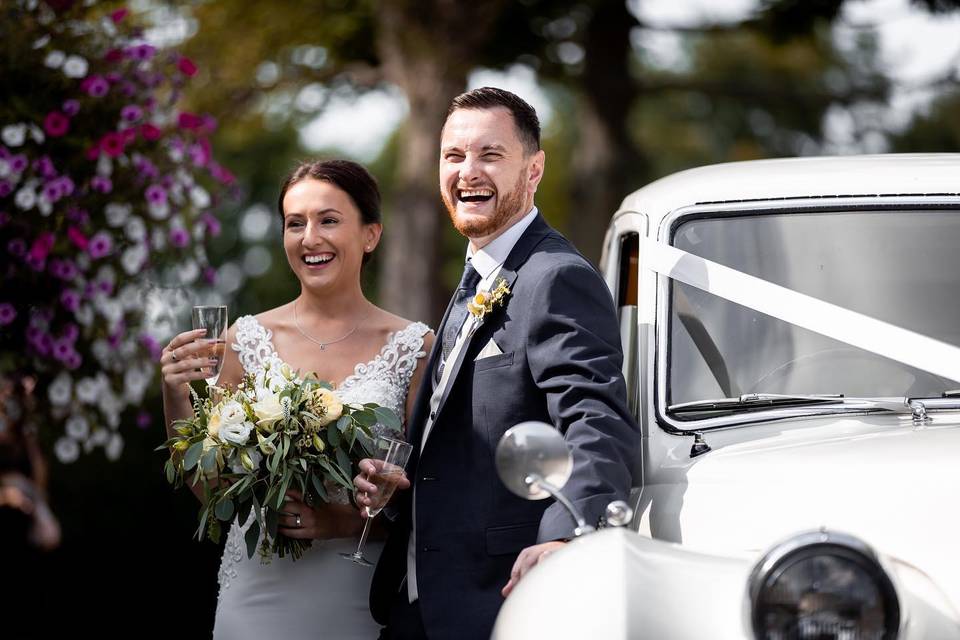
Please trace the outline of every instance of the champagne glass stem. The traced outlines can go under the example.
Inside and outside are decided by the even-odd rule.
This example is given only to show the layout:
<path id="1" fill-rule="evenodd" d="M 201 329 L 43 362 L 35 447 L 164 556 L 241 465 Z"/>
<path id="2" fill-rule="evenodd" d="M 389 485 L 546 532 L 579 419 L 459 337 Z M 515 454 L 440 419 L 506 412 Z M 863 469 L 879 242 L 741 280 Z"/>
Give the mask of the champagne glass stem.
<path id="1" fill-rule="evenodd" d="M 362 555 L 368 535 L 373 518 L 368 516 L 365 521 L 363 529 L 356 552 L 354 553 L 355 557 L 362 558 Z"/>

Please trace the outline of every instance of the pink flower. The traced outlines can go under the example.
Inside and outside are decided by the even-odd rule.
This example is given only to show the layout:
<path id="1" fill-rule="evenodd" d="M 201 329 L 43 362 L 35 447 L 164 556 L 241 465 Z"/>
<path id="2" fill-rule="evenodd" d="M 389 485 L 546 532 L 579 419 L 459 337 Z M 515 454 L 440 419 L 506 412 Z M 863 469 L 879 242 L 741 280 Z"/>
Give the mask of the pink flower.
<path id="1" fill-rule="evenodd" d="M 69 119 L 62 113 L 58 111 L 51 111 L 46 117 L 43 124 L 44 129 L 49 136 L 54 137 L 59 137 L 65 135 L 69 129 Z"/>
<path id="2" fill-rule="evenodd" d="M 183 129 L 199 129 L 203 124 L 203 119 L 195 114 L 187 112 L 181 112 L 178 117 L 178 126 Z"/>
<path id="3" fill-rule="evenodd" d="M 110 14 L 110 18 L 115 24 L 119 24 L 128 14 L 128 9 L 122 8 L 114 11 Z"/>
<path id="4" fill-rule="evenodd" d="M 124 137 L 120 134 L 115 132 L 111 132 L 104 135 L 100 141 L 100 147 L 109 157 L 116 157 L 122 154 L 124 150 Z"/>
<path id="5" fill-rule="evenodd" d="M 82 251 L 86 250 L 89 244 L 88 238 L 76 227 L 72 226 L 67 229 L 67 236 L 76 247 Z"/>
<path id="6" fill-rule="evenodd" d="M 232 173 L 225 168 L 216 163 L 211 162 L 208 167 L 211 175 L 213 178 L 222 184 L 227 185 L 231 185 L 236 180 Z"/>
<path id="7" fill-rule="evenodd" d="M 155 338 L 149 334 L 145 333 L 140 335 L 140 341 L 143 347 L 150 353 L 150 357 L 155 361 L 159 361 L 162 353 L 162 348 Z"/>
<path id="8" fill-rule="evenodd" d="M 87 251 L 91 258 L 96 259 L 104 257 L 110 253 L 113 247 L 112 237 L 107 231 L 100 231 L 90 239 Z"/>
<path id="9" fill-rule="evenodd" d="M 211 285 L 216 283 L 217 275 L 216 269 L 208 266 L 203 271 L 203 277 L 206 282 Z"/>
<path id="10" fill-rule="evenodd" d="M 97 98 L 102 97 L 108 93 L 109 89 L 109 84 L 104 77 L 97 75 L 90 75 L 81 82 L 80 89 L 89 95 Z"/>
<path id="11" fill-rule="evenodd" d="M 178 60 L 177 67 L 181 73 L 189 77 L 194 76 L 197 72 L 197 67 L 191 59 L 184 56 L 181 56 Z"/>
<path id="12" fill-rule="evenodd" d="M 16 310 L 12 304 L 4 302 L 0 304 L 0 326 L 5 326 L 11 324 L 15 319 L 17 315 Z"/>
<path id="13" fill-rule="evenodd" d="M 212 155 L 210 143 L 207 139 L 203 138 L 196 143 L 190 146 L 189 153 L 191 160 L 194 166 L 201 167 L 205 166 L 210 160 Z"/>
<path id="14" fill-rule="evenodd" d="M 74 350 L 72 344 L 68 341 L 62 339 L 54 341 L 53 345 L 52 354 L 55 359 L 62 362 L 66 361 L 69 356 Z M 75 309 L 67 309 L 71 311 L 75 311 Z"/>
<path id="15" fill-rule="evenodd" d="M 201 224 L 205 227 L 206 231 L 210 236 L 215 237 L 221 233 L 221 225 L 218 219 L 211 214 L 207 213 L 201 217 Z"/>
<path id="16" fill-rule="evenodd" d="M 162 135 L 162 131 L 154 125 L 147 123 L 140 126 L 141 135 L 148 141 L 154 141 L 159 139 Z"/>
<path id="17" fill-rule="evenodd" d="M 103 59 L 108 62 L 115 63 L 121 61 L 123 58 L 123 52 L 117 48 L 113 48 L 108 50 Z"/>
<path id="18" fill-rule="evenodd" d="M 97 159 L 100 154 L 100 144 L 98 141 L 97 145 L 91 147 L 86 150 L 84 154 L 87 159 L 92 161 Z"/>
<path id="19" fill-rule="evenodd" d="M 154 56 L 156 52 L 156 48 L 148 44 L 142 44 L 126 48 L 125 54 L 131 59 L 142 61 L 148 60 Z"/>
<path id="20" fill-rule="evenodd" d="M 53 233 L 47 232 L 42 232 L 34 241 L 29 251 L 28 258 L 32 258 L 38 262 L 45 262 L 46 259 L 55 242 L 55 237 Z"/>

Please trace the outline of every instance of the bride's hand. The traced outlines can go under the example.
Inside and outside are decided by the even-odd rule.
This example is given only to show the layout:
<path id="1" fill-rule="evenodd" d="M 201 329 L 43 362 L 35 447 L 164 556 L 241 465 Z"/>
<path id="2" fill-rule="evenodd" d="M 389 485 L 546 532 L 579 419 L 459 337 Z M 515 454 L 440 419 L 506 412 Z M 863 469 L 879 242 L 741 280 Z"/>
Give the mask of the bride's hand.
<path id="1" fill-rule="evenodd" d="M 279 521 L 279 532 L 290 538 L 303 539 L 328 539 L 354 536 L 359 530 L 359 520 L 356 516 L 356 511 L 349 505 L 323 503 L 313 506 L 306 504 L 301 493 L 295 490 L 288 490 Z"/>
<path id="2" fill-rule="evenodd" d="M 170 390 L 184 390 L 184 383 L 196 380 L 204 379 L 211 374 L 216 363 L 216 359 L 208 357 L 204 352 L 209 353 L 209 345 L 197 339 L 205 334 L 205 329 L 198 329 L 179 334 L 173 338 L 167 346 L 163 349 L 160 361 L 162 378 L 165 389 Z"/>

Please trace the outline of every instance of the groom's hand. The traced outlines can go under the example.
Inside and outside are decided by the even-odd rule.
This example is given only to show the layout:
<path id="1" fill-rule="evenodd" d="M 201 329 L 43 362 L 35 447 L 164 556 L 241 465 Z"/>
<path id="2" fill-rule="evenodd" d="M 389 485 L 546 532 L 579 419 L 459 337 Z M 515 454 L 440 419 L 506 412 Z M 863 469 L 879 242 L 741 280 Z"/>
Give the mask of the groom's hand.
<path id="1" fill-rule="evenodd" d="M 378 465 L 382 466 L 383 461 L 371 459 L 362 459 L 359 464 L 360 473 L 354 478 L 355 496 L 355 500 L 360 510 L 362 517 L 367 518 L 365 507 L 372 506 L 375 502 L 370 498 L 378 493 L 378 489 L 376 485 L 367 479 L 378 472 Z M 404 490 L 410 487 L 410 483 L 405 474 L 404 474 L 397 480 L 396 489 Z"/>
<path id="2" fill-rule="evenodd" d="M 525 548 L 521 551 L 512 569 L 510 579 L 501 592 L 504 598 L 508 596 L 525 574 L 547 556 L 567 543 L 563 541 L 552 541 Z"/>

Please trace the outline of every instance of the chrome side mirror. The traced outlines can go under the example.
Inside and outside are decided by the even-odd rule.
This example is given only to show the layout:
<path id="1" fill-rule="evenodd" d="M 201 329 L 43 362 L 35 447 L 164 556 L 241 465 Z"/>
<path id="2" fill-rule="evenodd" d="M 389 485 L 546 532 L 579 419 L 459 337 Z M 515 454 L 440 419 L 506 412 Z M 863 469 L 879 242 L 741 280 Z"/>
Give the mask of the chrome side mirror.
<path id="1" fill-rule="evenodd" d="M 537 500 L 552 497 L 562 504 L 572 516 L 577 525 L 573 533 L 577 536 L 595 530 L 587 524 L 579 511 L 560 491 L 569 478 L 572 468 L 572 457 L 561 434 L 550 425 L 542 422 L 531 421 L 518 424 L 506 431 L 496 447 L 495 462 L 499 478 L 511 492 L 524 499 Z"/>

